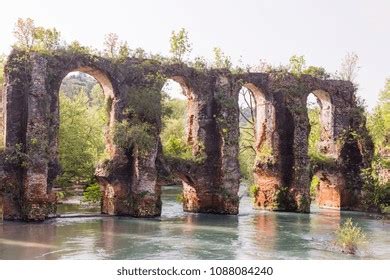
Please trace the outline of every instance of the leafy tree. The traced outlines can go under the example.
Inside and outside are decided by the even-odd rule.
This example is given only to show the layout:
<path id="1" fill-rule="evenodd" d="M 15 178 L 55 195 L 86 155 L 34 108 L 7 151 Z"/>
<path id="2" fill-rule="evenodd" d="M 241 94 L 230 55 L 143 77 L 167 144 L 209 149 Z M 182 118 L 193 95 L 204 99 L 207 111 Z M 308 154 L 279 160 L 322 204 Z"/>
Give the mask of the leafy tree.
<path id="1" fill-rule="evenodd" d="M 308 110 L 308 115 L 310 127 L 310 132 L 308 142 L 309 142 L 308 153 L 310 157 L 318 157 L 318 146 L 317 146 L 320 140 L 321 133 L 320 114 L 320 109 L 317 105 L 316 107 L 309 107 Z"/>
<path id="2" fill-rule="evenodd" d="M 34 30 L 33 34 L 34 40 L 34 49 L 40 51 L 51 51 L 57 49 L 60 45 L 60 32 L 59 32 L 54 28 L 50 29 L 46 29 L 42 27 L 36 27 Z"/>
<path id="3" fill-rule="evenodd" d="M 381 92 L 379 96 L 379 103 L 374 109 L 372 114 L 368 118 L 368 127 L 375 144 L 377 151 L 382 151 L 386 149 L 390 149 L 390 77 L 386 81 L 384 89 Z"/>
<path id="4" fill-rule="evenodd" d="M 202 70 L 207 69 L 208 65 L 207 60 L 203 57 L 195 57 L 194 62 L 192 64 L 193 67 L 199 70 Z"/>
<path id="5" fill-rule="evenodd" d="M 62 168 L 62 173 L 58 180 L 59 184 L 65 187 L 69 186 L 74 183 L 88 183 L 93 180 L 94 170 L 97 162 L 105 156 L 104 129 L 107 122 L 107 115 L 101 99 L 91 101 L 82 88 L 79 92 L 76 92 L 72 95 L 60 91 L 60 126 L 59 149 L 60 161 Z M 103 95 L 102 91 L 99 92 Z"/>
<path id="6" fill-rule="evenodd" d="M 246 88 L 242 88 L 239 94 L 240 116 L 240 137 L 239 142 L 240 150 L 239 155 L 240 169 L 242 177 L 246 181 L 248 185 L 253 185 L 253 166 L 255 161 L 256 153 L 256 149 L 255 147 L 256 141 L 255 137 L 256 133 L 255 125 L 256 119 L 256 110 L 255 99 L 252 92 Z"/>
<path id="7" fill-rule="evenodd" d="M 30 18 L 25 19 L 19 18 L 18 19 L 14 28 L 14 35 L 17 41 L 16 46 L 22 49 L 30 50 L 33 46 L 34 44 L 34 34 L 35 26 L 34 21 Z"/>
<path id="8" fill-rule="evenodd" d="M 170 40 L 170 51 L 173 56 L 174 60 L 178 62 L 182 62 L 183 60 L 184 55 L 185 55 L 191 52 L 191 44 L 189 40 L 188 33 L 188 32 L 183 28 L 177 32 L 173 31 L 172 32 Z"/>
<path id="9" fill-rule="evenodd" d="M 167 97 L 163 102 L 163 110 L 164 114 L 163 119 L 163 128 L 161 134 L 161 139 L 164 155 L 172 157 L 179 157 L 189 159 L 192 157 L 192 151 L 191 147 L 187 144 L 185 136 L 185 126 L 186 118 L 185 120 L 187 105 L 187 101 L 178 99 L 171 99 Z"/>
<path id="10" fill-rule="evenodd" d="M 123 61 L 124 60 L 130 56 L 130 50 L 128 46 L 128 44 L 126 41 L 124 42 L 120 45 L 119 50 L 118 56 L 119 60 Z"/>
<path id="11" fill-rule="evenodd" d="M 36 27 L 34 22 L 31 18 L 23 19 L 19 18 L 15 26 L 14 31 L 14 35 L 16 39 L 16 47 L 26 50 L 31 50 L 44 52 L 48 52 L 52 51 L 56 49 L 60 46 L 60 33 L 54 28 L 48 29 L 41 27 Z"/>
<path id="12" fill-rule="evenodd" d="M 212 65 L 216 68 L 223 68 L 230 69 L 232 68 L 232 64 L 231 59 L 229 56 L 225 55 L 219 47 L 215 47 L 213 50 L 214 54 L 214 65 Z"/>
<path id="13" fill-rule="evenodd" d="M 92 49 L 88 47 L 82 46 L 76 39 L 74 42 L 73 40 L 69 46 L 68 45 L 68 50 L 74 53 L 86 54 L 90 54 L 92 53 Z"/>
<path id="14" fill-rule="evenodd" d="M 300 56 L 294 55 L 289 59 L 289 71 L 293 74 L 298 76 L 302 74 L 306 66 L 306 62 L 304 56 Z"/>
<path id="15" fill-rule="evenodd" d="M 390 77 L 386 81 L 384 89 L 380 92 L 378 105 L 374 109 L 372 113 L 368 115 L 367 126 L 373 140 L 375 147 L 375 155 L 371 167 L 366 169 L 362 170 L 363 188 L 365 195 L 362 202 L 364 207 L 368 209 L 377 209 L 384 213 L 390 212 L 390 180 L 386 176 L 380 175 L 382 171 L 390 169 L 390 162 L 389 158 L 390 150 Z"/>
<path id="16" fill-rule="evenodd" d="M 310 66 L 303 70 L 303 74 L 305 74 L 321 79 L 328 79 L 330 76 L 323 67 Z"/>

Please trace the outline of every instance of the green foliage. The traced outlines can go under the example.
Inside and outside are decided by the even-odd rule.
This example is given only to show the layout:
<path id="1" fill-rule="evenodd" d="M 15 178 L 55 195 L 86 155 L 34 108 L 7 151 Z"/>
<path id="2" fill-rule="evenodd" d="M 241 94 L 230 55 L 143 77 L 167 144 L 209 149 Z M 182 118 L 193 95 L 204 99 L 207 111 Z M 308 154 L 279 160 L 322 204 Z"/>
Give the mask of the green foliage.
<path id="1" fill-rule="evenodd" d="M 301 75 L 305 67 L 306 63 L 304 56 L 300 56 L 294 55 L 289 59 L 289 71 L 293 74 L 299 76 Z"/>
<path id="2" fill-rule="evenodd" d="M 381 164 L 380 160 L 377 158 L 372 162 L 372 167 L 368 168 L 362 170 L 361 174 L 363 183 L 363 188 L 362 206 L 367 210 L 374 210 L 379 211 L 383 213 L 385 209 L 390 206 L 390 181 L 382 182 L 378 176 L 379 170 L 385 168 Z"/>
<path id="3" fill-rule="evenodd" d="M 177 202 L 182 203 L 184 202 L 184 197 L 183 193 L 179 193 L 181 194 L 177 194 L 176 199 Z"/>
<path id="4" fill-rule="evenodd" d="M 312 178 L 310 185 L 310 196 L 313 198 L 315 198 L 317 193 L 317 189 L 319 185 L 320 181 L 320 178 L 317 176 L 315 174 Z"/>
<path id="5" fill-rule="evenodd" d="M 132 54 L 132 57 L 140 59 L 145 59 L 147 56 L 146 51 L 144 49 L 140 48 L 136 48 Z"/>
<path id="6" fill-rule="evenodd" d="M 183 28 L 178 31 L 179 32 L 172 31 L 171 37 L 170 40 L 170 51 L 173 56 L 174 60 L 178 62 L 182 62 L 183 60 L 184 55 L 190 53 L 191 51 L 191 44 L 189 41 L 188 32 Z"/>
<path id="7" fill-rule="evenodd" d="M 367 125 L 374 143 L 377 152 L 384 152 L 390 150 L 390 77 L 386 81 L 384 89 L 381 92 L 379 96 L 379 103 L 374 109 L 373 113 L 368 116 L 368 120 Z"/>
<path id="8" fill-rule="evenodd" d="M 319 158 L 322 156 L 319 151 L 318 146 L 318 144 L 320 140 L 321 133 L 320 114 L 320 109 L 319 107 L 316 107 L 312 108 L 308 108 L 308 115 L 310 127 L 310 132 L 308 141 L 309 143 L 308 152 L 310 157 L 315 158 Z"/>
<path id="9" fill-rule="evenodd" d="M 358 225 L 353 223 L 351 218 L 348 218 L 340 227 L 337 231 L 336 234 L 336 243 L 341 247 L 343 252 L 349 254 L 355 254 L 359 246 L 366 242 L 366 236 L 362 230 Z"/>
<path id="10" fill-rule="evenodd" d="M 387 79 L 384 87 L 379 96 L 379 100 L 378 104 L 374 109 L 372 113 L 368 115 L 367 122 L 367 126 L 375 146 L 375 155 L 371 167 L 366 169 L 362 170 L 363 188 L 364 193 L 363 200 L 363 205 L 366 209 L 377 210 L 381 211 L 383 214 L 390 206 L 390 181 L 379 177 L 379 173 L 383 170 L 390 169 L 390 161 L 387 155 L 389 154 L 390 150 L 390 79 Z"/>
<path id="11" fill-rule="evenodd" d="M 60 118 L 59 141 L 59 157 L 62 168 L 62 172 L 56 182 L 62 186 L 67 187 L 74 183 L 78 183 L 89 182 L 93 179 L 94 171 L 97 162 L 105 157 L 104 128 L 107 122 L 107 114 L 101 100 L 90 100 L 83 90 L 78 92 L 74 92 L 73 96 L 69 96 L 63 92 L 60 92 Z M 101 96 L 103 94 L 100 89 Z"/>
<path id="12" fill-rule="evenodd" d="M 67 46 L 67 48 L 70 52 L 74 53 L 83 54 L 92 54 L 92 52 L 93 52 L 91 48 L 83 46 L 77 41 L 72 41 L 70 45 Z"/>
<path id="13" fill-rule="evenodd" d="M 213 67 L 216 68 L 220 68 L 231 69 L 232 67 L 232 65 L 231 58 L 223 53 L 221 49 L 222 48 L 216 47 L 213 49 L 214 55 L 214 60 Z"/>
<path id="14" fill-rule="evenodd" d="M 14 35 L 16 39 L 16 47 L 25 50 L 31 50 L 41 52 L 52 52 L 60 47 L 60 32 L 54 28 L 48 29 L 41 27 L 36 27 L 34 22 L 31 18 L 23 19 L 19 18 L 15 26 L 14 31 Z"/>
<path id="15" fill-rule="evenodd" d="M 130 54 L 130 50 L 126 41 L 122 42 L 119 41 L 119 38 L 117 34 L 113 33 L 110 33 L 105 36 L 104 47 L 104 55 L 109 58 L 117 61 L 121 62 L 128 58 Z"/>
<path id="16" fill-rule="evenodd" d="M 96 183 L 89 185 L 85 190 L 83 194 L 83 200 L 84 202 L 93 203 L 99 203 L 101 200 L 102 194 L 100 188 L 100 186 Z"/>
<path id="17" fill-rule="evenodd" d="M 250 197 L 255 198 L 259 190 L 259 187 L 257 185 L 253 184 L 251 185 L 250 185 L 249 189 L 249 193 Z"/>
<path id="18" fill-rule="evenodd" d="M 142 155 L 147 154 L 155 145 L 154 128 L 150 124 L 146 123 L 131 123 L 125 119 L 124 121 L 117 123 L 114 128 L 114 142 L 120 147 L 126 150 L 131 150 L 135 147 L 137 147 L 137 151 Z"/>
<path id="19" fill-rule="evenodd" d="M 207 69 L 208 65 L 207 60 L 203 57 L 195 57 L 193 64 L 192 62 L 192 67 L 194 67 L 196 69 L 201 70 L 199 71 Z"/>
<path id="20" fill-rule="evenodd" d="M 310 66 L 303 70 L 303 74 L 309 75 L 320 79 L 328 79 L 330 76 L 323 67 Z"/>
<path id="21" fill-rule="evenodd" d="M 36 27 L 34 31 L 34 40 L 35 44 L 34 49 L 38 51 L 52 51 L 56 49 L 60 46 L 60 32 L 59 32 L 54 28 L 50 29 L 46 29 L 42 27 Z"/>
<path id="22" fill-rule="evenodd" d="M 309 75 L 320 79 L 326 79 L 330 77 L 330 76 L 323 67 L 309 66 L 307 68 L 305 58 L 302 56 L 293 55 L 290 59 L 287 68 L 289 72 L 297 77 L 299 77 L 303 74 Z"/>
<path id="23" fill-rule="evenodd" d="M 254 150 L 253 146 L 255 142 L 255 138 L 253 134 L 252 124 L 248 123 L 240 128 L 240 137 L 239 141 L 240 151 L 239 155 L 240 171 L 242 179 L 249 185 L 253 184 L 253 167 L 255 162 L 256 154 L 255 150 Z"/>
<path id="24" fill-rule="evenodd" d="M 168 98 L 164 100 L 163 106 L 164 110 L 163 121 L 163 128 L 161 134 L 161 140 L 163 148 L 164 155 L 168 157 L 177 157 L 185 159 L 192 159 L 192 147 L 187 144 L 185 137 L 185 126 L 186 118 L 185 120 L 186 113 L 187 101 L 178 99 L 168 99 Z"/>

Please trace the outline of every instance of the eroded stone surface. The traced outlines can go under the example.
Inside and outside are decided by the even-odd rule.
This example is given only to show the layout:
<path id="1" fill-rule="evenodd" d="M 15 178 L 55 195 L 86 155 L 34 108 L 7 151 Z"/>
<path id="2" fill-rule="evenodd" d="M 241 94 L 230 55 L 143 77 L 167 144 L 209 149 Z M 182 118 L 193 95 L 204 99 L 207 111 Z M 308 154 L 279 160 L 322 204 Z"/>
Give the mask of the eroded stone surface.
<path id="1" fill-rule="evenodd" d="M 105 142 L 110 157 L 96 168 L 96 175 L 103 193 L 102 212 L 112 215 L 129 215 L 137 217 L 152 217 L 161 215 L 161 186 L 164 176 L 172 174 L 183 181 L 183 210 L 191 212 L 226 214 L 237 214 L 239 205 L 238 191 L 240 179 L 238 158 L 239 148 L 239 117 L 238 94 L 243 85 L 252 91 L 256 98 L 256 160 L 253 164 L 256 186 L 255 206 L 273 210 L 308 212 L 310 207 L 309 186 L 312 172 L 308 155 L 309 124 L 306 105 L 307 95 L 312 92 L 321 100 L 323 128 L 319 149 L 336 163 L 336 173 L 322 173 L 318 199 L 322 204 L 350 208 L 358 207 L 361 184 L 359 171 L 370 163 L 372 152 L 372 144 L 368 138 L 364 126 L 364 119 L 354 114 L 357 108 L 353 85 L 349 82 L 319 79 L 304 75 L 297 77 L 284 73 L 255 73 L 233 74 L 226 70 L 217 69 L 200 71 L 181 64 L 165 65 L 153 60 L 128 59 L 122 62 L 114 62 L 101 57 L 79 53 L 61 52 L 51 55 L 13 51 L 8 60 L 5 73 L 7 83 L 4 91 L 6 124 L 6 153 L 11 160 L 0 159 L 1 188 L 4 195 L 4 218 L 9 219 L 43 220 L 55 212 L 55 197 L 51 190 L 53 182 L 60 170 L 58 158 L 58 134 L 59 122 L 58 91 L 64 77 L 71 71 L 82 71 L 95 77 L 101 85 L 110 104 L 108 111 L 110 118 Z M 158 118 L 152 119 L 140 112 L 138 117 L 153 126 L 153 148 L 141 153 L 136 146 L 126 149 L 120 147 L 113 141 L 112 130 L 118 122 L 132 118 L 126 109 L 132 98 L 136 101 L 145 97 L 136 94 L 148 89 L 160 92 L 163 82 L 151 81 L 150 76 L 169 78 L 180 83 L 188 100 L 188 108 L 186 132 L 188 145 L 192 148 L 193 159 L 167 158 L 162 154 L 159 136 L 162 121 Z M 355 139 L 344 137 L 348 130 L 357 131 L 362 137 Z M 321 166 L 317 166 L 315 172 L 321 172 Z"/>

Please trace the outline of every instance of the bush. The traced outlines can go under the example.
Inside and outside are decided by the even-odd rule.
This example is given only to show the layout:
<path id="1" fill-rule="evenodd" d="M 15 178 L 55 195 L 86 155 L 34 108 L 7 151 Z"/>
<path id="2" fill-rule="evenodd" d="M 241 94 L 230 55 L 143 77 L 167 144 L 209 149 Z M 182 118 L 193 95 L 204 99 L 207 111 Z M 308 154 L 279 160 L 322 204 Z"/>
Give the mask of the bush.
<path id="1" fill-rule="evenodd" d="M 102 194 L 101 193 L 100 186 L 96 183 L 89 185 L 85 190 L 83 194 L 83 200 L 84 202 L 93 203 L 97 203 L 101 201 Z"/>
<path id="2" fill-rule="evenodd" d="M 251 197 L 255 198 L 258 192 L 259 188 L 259 187 L 254 184 L 252 184 L 249 188 L 249 193 L 250 197 Z"/>
<path id="3" fill-rule="evenodd" d="M 358 225 L 353 223 L 351 218 L 348 218 L 341 226 L 337 231 L 336 234 L 336 243 L 342 248 L 342 252 L 349 254 L 355 254 L 357 250 L 360 245 L 366 242 L 366 237 L 362 230 Z"/>
<path id="4" fill-rule="evenodd" d="M 310 186 L 310 195 L 312 199 L 316 197 L 317 192 L 317 188 L 320 182 L 320 180 L 318 176 L 314 175 L 312 178 Z"/>

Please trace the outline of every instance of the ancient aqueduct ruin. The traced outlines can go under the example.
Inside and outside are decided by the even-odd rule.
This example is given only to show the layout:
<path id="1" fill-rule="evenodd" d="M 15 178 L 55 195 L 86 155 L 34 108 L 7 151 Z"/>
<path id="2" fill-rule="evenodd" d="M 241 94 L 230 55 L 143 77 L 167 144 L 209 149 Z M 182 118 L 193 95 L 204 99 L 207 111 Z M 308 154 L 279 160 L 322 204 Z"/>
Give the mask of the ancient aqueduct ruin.
<path id="1" fill-rule="evenodd" d="M 106 144 L 110 158 L 96 168 L 96 175 L 103 191 L 102 212 L 111 215 L 127 215 L 135 217 L 150 217 L 159 216 L 161 212 L 161 187 L 166 173 L 173 174 L 183 181 L 183 209 L 190 212 L 224 214 L 237 214 L 239 205 L 238 193 L 240 178 L 238 157 L 239 149 L 239 115 L 238 94 L 243 85 L 255 95 L 257 109 L 256 124 L 256 148 L 258 155 L 254 164 L 254 172 L 257 189 L 254 203 L 256 207 L 274 210 L 301 212 L 310 212 L 309 185 L 314 172 L 320 178 L 317 199 L 320 206 L 348 209 L 359 209 L 362 192 L 360 169 L 370 165 L 373 147 L 365 129 L 365 120 L 358 111 L 352 83 L 344 81 L 321 79 L 306 75 L 298 77 L 285 73 L 254 73 L 234 74 L 224 69 L 198 70 L 182 64 L 166 65 L 153 60 L 128 59 L 121 63 L 86 54 L 63 52 L 48 55 L 14 50 L 9 57 L 5 70 L 6 82 L 3 95 L 5 149 L 0 156 L 0 188 L 3 198 L 3 219 L 35 221 L 54 216 L 56 212 L 56 196 L 52 191 L 53 182 L 60 170 L 58 157 L 59 103 L 59 89 L 64 76 L 73 71 L 81 71 L 94 77 L 101 85 L 108 101 L 109 129 L 130 116 L 126 110 L 131 94 L 150 88 L 160 92 L 165 79 L 172 79 L 181 84 L 188 99 L 187 138 L 194 155 L 198 155 L 203 160 L 195 161 L 181 159 L 167 160 L 162 153 L 160 139 L 161 119 L 148 120 L 155 128 L 153 133 L 154 145 L 146 152 L 140 153 L 135 145 L 130 151 L 116 145 L 110 132 L 106 133 Z M 314 93 L 321 103 L 321 138 L 319 148 L 328 160 L 312 166 L 308 154 L 308 138 L 310 127 L 307 112 L 307 95 Z M 164 79 L 152 79 L 158 75 Z"/>

